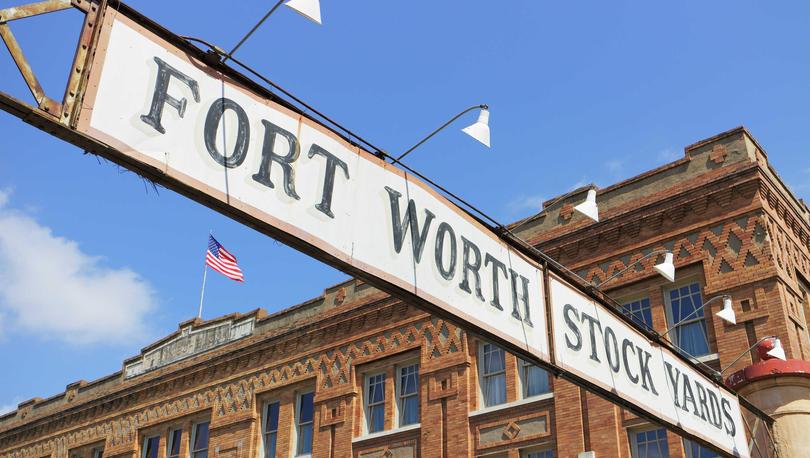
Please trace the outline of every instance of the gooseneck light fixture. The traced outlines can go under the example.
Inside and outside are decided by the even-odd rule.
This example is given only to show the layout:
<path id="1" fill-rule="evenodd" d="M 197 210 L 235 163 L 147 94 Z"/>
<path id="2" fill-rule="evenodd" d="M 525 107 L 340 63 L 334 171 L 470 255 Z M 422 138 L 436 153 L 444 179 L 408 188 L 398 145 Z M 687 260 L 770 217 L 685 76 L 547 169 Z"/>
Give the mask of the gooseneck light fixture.
<path id="1" fill-rule="evenodd" d="M 417 148 L 465 114 L 469 112 L 477 109 L 481 110 L 477 121 L 473 124 L 461 130 L 476 140 L 488 147 L 490 147 L 489 113 L 487 104 L 482 104 L 473 106 L 464 110 L 453 117 L 448 121 L 421 140 L 396 158 L 396 161 L 400 161 Z"/>
<path id="2" fill-rule="evenodd" d="M 744 351 L 729 364 L 718 372 L 717 375 L 721 377 L 724 372 L 730 368 L 746 354 L 752 349 L 769 340 L 773 342 L 773 347 L 765 352 L 765 356 L 778 359 L 785 361 L 787 360 L 781 341 L 778 336 L 766 336 L 757 341 L 756 343 Z M 761 359 L 769 359 L 762 356 L 761 356 Z"/>
<path id="3" fill-rule="evenodd" d="M 682 323 L 693 318 L 699 311 L 704 309 L 712 302 L 722 299 L 723 303 L 723 308 L 714 315 L 733 325 L 736 325 L 736 315 L 733 309 L 733 303 L 730 295 L 721 295 L 712 298 L 705 302 L 699 307 L 695 308 L 691 313 L 664 331 L 661 335 L 661 337 L 667 336 L 672 331 L 678 327 Z"/>
<path id="4" fill-rule="evenodd" d="M 599 220 L 599 216 L 598 207 L 596 201 L 596 189 L 589 189 L 585 201 L 575 206 L 574 210 L 579 212 L 588 217 L 596 222 L 600 221 Z"/>
<path id="5" fill-rule="evenodd" d="M 618 277 L 646 259 L 655 256 L 663 254 L 665 255 L 665 259 L 661 263 L 654 265 L 654 269 L 672 283 L 675 278 L 675 269 L 673 261 L 673 253 L 667 250 L 656 250 L 642 257 L 629 265 L 624 269 L 614 274 L 602 282 L 594 286 L 598 289 L 613 279 Z"/>
<path id="6" fill-rule="evenodd" d="M 318 24 L 321 24 L 320 4 L 318 0 L 288 0 L 285 5 L 302 16 Z M 286 0 L 279 0 L 254 26 L 237 44 L 233 49 L 224 56 L 223 62 L 226 62 L 249 38 Z"/>

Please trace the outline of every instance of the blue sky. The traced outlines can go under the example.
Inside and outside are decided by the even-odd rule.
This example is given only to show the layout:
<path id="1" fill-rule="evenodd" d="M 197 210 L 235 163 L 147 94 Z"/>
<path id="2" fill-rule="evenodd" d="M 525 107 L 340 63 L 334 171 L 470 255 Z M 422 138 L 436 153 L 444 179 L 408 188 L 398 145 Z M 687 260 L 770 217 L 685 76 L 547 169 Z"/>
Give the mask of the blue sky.
<path id="1" fill-rule="evenodd" d="M 589 182 L 605 186 L 681 157 L 685 145 L 744 124 L 768 151 L 770 161 L 799 197 L 810 198 L 810 3 L 802 1 L 577 2 L 452 0 L 442 1 L 322 0 L 323 26 L 318 26 L 283 8 L 238 52 L 238 57 L 327 114 L 388 151 L 402 151 L 464 107 L 484 102 L 491 106 L 492 150 L 488 150 L 454 129 L 448 129 L 408 157 L 408 163 L 504 222 L 537 212 L 542 201 Z M 324 288 L 347 276 L 165 189 L 154 190 L 138 178 L 0 112 L 0 366 L 17 375 L 0 377 L 0 411 L 35 396 L 49 397 L 79 379 L 91 380 L 118 370 L 123 360 L 196 314 L 208 229 L 238 258 L 248 280 L 243 285 L 209 274 L 204 318 L 262 307 L 274 311 L 321 294 Z M 268 7 L 268 1 L 249 0 L 225 3 L 206 0 L 134 1 L 129 4 L 179 34 L 197 36 L 229 49 Z M 48 93 L 61 100 L 78 30 L 80 15 L 67 11 L 10 24 Z M 31 101 L 5 49 L 0 49 L 0 89 Z M 472 113 L 454 127 L 461 128 L 475 119 Z M 19 3 L 1 0 L 0 9 Z"/>

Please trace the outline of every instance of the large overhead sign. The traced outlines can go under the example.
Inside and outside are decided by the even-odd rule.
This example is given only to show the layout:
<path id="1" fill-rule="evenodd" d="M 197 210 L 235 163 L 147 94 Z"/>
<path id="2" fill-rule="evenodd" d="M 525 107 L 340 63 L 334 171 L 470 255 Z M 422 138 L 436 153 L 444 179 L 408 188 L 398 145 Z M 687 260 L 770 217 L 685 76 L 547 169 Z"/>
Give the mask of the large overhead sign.
<path id="1" fill-rule="evenodd" d="M 84 2 L 87 18 L 65 100 L 61 105 L 46 97 L 19 53 L 13 55 L 40 106 L 36 109 L 0 92 L 0 108 L 58 136 L 100 154 L 345 271 L 352 273 L 407 301 L 460 322 L 533 361 L 555 369 L 565 377 L 670 428 L 733 456 L 749 456 L 738 397 L 709 379 L 681 357 L 655 343 L 611 310 L 547 271 L 421 181 L 352 144 L 324 126 L 290 108 L 272 101 L 268 94 L 231 70 L 207 64 L 200 52 L 116 1 L 115 7 L 98 10 Z M 41 12 L 18 9 L 17 18 Z M 59 1 L 53 9 L 70 8 L 68 1 Z M 145 369 L 133 366 L 132 377 Z M 161 361 L 184 356 L 172 353 Z"/>
<path id="2" fill-rule="evenodd" d="M 631 400 L 666 423 L 677 425 L 692 434 L 736 456 L 750 456 L 738 398 L 687 364 L 668 349 L 656 344 L 612 313 L 603 305 L 582 294 L 564 281 L 552 275 L 550 283 L 551 308 L 555 361 L 558 366 L 622 398 Z"/>

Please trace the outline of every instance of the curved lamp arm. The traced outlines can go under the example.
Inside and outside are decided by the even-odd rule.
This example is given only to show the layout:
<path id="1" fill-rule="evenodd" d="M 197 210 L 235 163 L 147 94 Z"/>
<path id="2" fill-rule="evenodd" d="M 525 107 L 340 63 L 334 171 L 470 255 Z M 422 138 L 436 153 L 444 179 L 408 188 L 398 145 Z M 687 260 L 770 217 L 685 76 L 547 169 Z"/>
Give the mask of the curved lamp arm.
<path id="1" fill-rule="evenodd" d="M 632 263 L 624 269 L 616 273 L 602 282 L 594 286 L 598 289 L 602 287 L 602 286 L 610 281 L 626 272 L 644 260 L 653 256 L 669 253 L 671 251 L 665 250 L 656 250 L 644 256 L 636 261 Z"/>
<path id="2" fill-rule="evenodd" d="M 407 150 L 395 159 L 398 161 L 402 160 L 404 157 L 420 146 L 439 132 L 445 128 L 456 120 L 465 114 L 473 110 L 478 109 L 488 109 L 488 105 L 484 104 L 479 104 L 466 109 L 456 115 L 444 124 L 432 132 L 427 136 L 423 139 Z"/>
<path id="3" fill-rule="evenodd" d="M 700 311 L 704 309 L 707 305 L 719 299 L 731 298 L 731 296 L 727 294 L 716 296 L 703 303 L 702 306 L 695 309 L 687 316 L 683 318 L 673 325 L 665 330 L 661 335 L 661 337 L 665 337 L 670 332 L 676 328 L 682 323 L 687 320 L 690 319 Z"/>
<path id="4" fill-rule="evenodd" d="M 762 338 L 743 352 L 729 364 L 725 368 L 718 372 L 718 375 L 722 376 L 723 372 L 724 372 L 730 368 L 746 354 L 762 342 L 768 339 L 775 338 L 779 338 L 776 336 L 767 336 Z"/>
<path id="5" fill-rule="evenodd" d="M 232 50 L 225 55 L 222 61 L 223 63 L 230 59 L 231 57 L 264 22 L 280 7 L 284 0 L 279 0 L 254 26 L 235 46 Z"/>

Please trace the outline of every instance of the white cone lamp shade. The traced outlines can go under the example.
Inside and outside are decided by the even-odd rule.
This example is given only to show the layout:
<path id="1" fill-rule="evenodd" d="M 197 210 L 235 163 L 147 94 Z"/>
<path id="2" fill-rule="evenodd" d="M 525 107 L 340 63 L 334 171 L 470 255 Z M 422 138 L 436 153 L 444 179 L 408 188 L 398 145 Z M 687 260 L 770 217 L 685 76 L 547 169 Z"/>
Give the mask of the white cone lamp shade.
<path id="1" fill-rule="evenodd" d="M 585 202 L 581 203 L 574 207 L 574 211 L 575 210 L 597 222 L 599 221 L 599 217 L 598 208 L 596 201 L 596 190 L 590 189 L 587 194 Z"/>
<path id="2" fill-rule="evenodd" d="M 732 300 L 730 296 L 725 296 L 723 299 L 723 306 L 722 310 L 718 311 L 715 315 L 727 322 L 736 325 L 736 315 L 733 309 L 733 304 Z"/>
<path id="3" fill-rule="evenodd" d="M 786 355 L 782 346 L 780 338 L 774 338 L 774 348 L 768 351 L 767 355 L 777 358 L 781 360 L 786 361 Z"/>
<path id="4" fill-rule="evenodd" d="M 489 119 L 489 111 L 486 109 L 481 109 L 478 119 L 475 123 L 462 129 L 462 131 L 476 140 L 488 147 L 490 147 L 490 131 L 488 123 Z"/>
<path id="5" fill-rule="evenodd" d="M 284 4 L 295 11 L 299 14 L 316 23 L 321 25 L 321 17 L 319 0 L 290 0 Z"/>
<path id="6" fill-rule="evenodd" d="M 655 270 L 671 282 L 674 282 L 675 278 L 675 267 L 673 261 L 673 255 L 670 251 L 665 254 L 665 258 L 663 262 L 654 266 Z"/>

